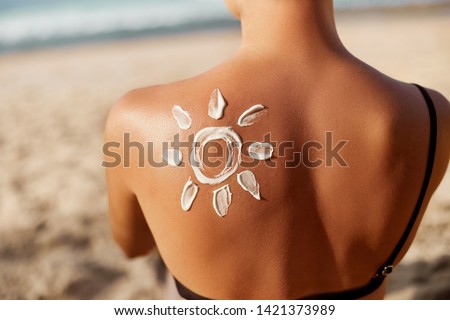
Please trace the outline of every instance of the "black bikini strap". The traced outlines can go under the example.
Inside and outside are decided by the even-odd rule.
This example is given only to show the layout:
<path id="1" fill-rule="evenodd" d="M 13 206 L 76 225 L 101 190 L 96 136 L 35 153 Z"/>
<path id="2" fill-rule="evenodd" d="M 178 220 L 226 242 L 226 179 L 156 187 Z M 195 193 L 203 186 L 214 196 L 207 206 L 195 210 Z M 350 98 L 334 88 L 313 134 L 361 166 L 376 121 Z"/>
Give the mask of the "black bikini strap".
<path id="1" fill-rule="evenodd" d="M 420 90 L 427 104 L 430 120 L 430 133 L 429 142 L 428 157 L 424 180 L 420 192 L 419 197 L 410 220 L 401 238 L 384 267 L 383 266 L 373 278 L 382 278 L 393 271 L 393 266 L 396 259 L 406 243 L 418 217 L 431 179 L 435 159 L 437 140 L 437 116 L 435 106 L 429 94 L 424 88 L 416 84 L 412 84 Z"/>
<path id="2" fill-rule="evenodd" d="M 175 281 L 176 287 L 178 292 L 180 296 L 187 300 L 210 300 L 210 299 L 197 294 L 189 289 L 180 282 L 174 277 L 173 278 Z"/>
<path id="3" fill-rule="evenodd" d="M 372 278 L 370 282 L 366 285 L 356 288 L 343 291 L 335 292 L 331 292 L 306 296 L 298 299 L 299 300 L 352 300 L 359 299 L 363 297 L 368 295 L 376 290 L 382 285 L 384 281 L 384 277 L 380 277 L 378 278 Z M 181 283 L 174 277 L 174 278 L 179 295 L 185 299 L 190 300 L 211 300 L 192 291 Z"/>

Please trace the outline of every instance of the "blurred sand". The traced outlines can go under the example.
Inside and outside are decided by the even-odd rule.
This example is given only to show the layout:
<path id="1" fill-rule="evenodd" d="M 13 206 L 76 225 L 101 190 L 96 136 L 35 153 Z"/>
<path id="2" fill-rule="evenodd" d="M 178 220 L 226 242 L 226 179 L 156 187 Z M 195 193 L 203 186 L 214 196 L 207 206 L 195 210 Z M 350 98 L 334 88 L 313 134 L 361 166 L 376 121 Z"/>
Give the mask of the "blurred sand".
<path id="1" fill-rule="evenodd" d="M 152 299 L 161 297 L 161 282 L 158 278 L 156 254 L 130 262 L 126 260 L 111 239 L 106 213 L 106 198 L 101 161 L 102 133 L 107 111 L 119 96 L 132 88 L 173 81 L 195 75 L 219 63 L 231 55 L 239 43 L 238 31 L 191 34 L 42 51 L 0 57 L 0 299 Z M 342 13 L 338 15 L 338 27 L 344 43 L 355 55 L 384 72 L 396 78 L 434 88 L 450 97 L 450 9 L 442 8 L 423 13 L 412 11 Z M 388 297 L 392 299 L 450 298 L 450 170 L 433 200 L 415 241 L 405 260 L 392 275 Z"/>

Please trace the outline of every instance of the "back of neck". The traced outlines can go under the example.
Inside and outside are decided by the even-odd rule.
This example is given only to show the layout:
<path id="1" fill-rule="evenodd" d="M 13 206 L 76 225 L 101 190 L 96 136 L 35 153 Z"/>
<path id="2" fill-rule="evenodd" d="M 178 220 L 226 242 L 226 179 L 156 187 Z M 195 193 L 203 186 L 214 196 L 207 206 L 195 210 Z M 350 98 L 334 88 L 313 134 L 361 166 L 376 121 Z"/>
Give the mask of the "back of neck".
<path id="1" fill-rule="evenodd" d="M 242 38 L 242 49 L 250 49 L 265 55 L 294 55 L 300 59 L 316 58 L 325 54 L 342 53 L 346 51 L 338 36 L 334 21 L 333 2 L 329 0 L 269 0 L 259 1 L 252 0 L 243 2 L 241 10 Z"/>

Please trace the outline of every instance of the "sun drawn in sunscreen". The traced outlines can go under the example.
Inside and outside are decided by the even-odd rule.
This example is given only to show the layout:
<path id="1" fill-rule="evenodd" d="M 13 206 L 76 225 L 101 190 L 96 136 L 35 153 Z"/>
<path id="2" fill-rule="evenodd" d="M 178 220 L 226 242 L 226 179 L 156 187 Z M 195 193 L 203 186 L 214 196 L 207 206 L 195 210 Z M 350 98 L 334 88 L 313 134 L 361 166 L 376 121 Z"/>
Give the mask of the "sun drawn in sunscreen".
<path id="1" fill-rule="evenodd" d="M 242 159 L 242 152 L 243 144 L 240 136 L 230 127 L 208 127 L 197 132 L 194 138 L 191 151 L 189 157 L 195 176 L 199 183 L 211 185 L 218 185 L 230 178 L 233 174 L 237 172 Z M 203 159 L 204 150 L 207 143 L 216 140 L 223 140 L 227 146 L 228 154 L 225 168 L 218 174 L 212 175 L 208 175 L 205 170 Z M 231 205 L 232 197 L 230 186 L 227 184 L 213 191 L 213 208 L 219 217 L 223 217 L 227 215 Z M 257 200 L 261 200 L 260 187 L 253 172 L 247 170 L 238 174 L 237 179 L 239 185 Z M 254 125 L 262 118 L 268 114 L 267 108 L 260 104 L 251 107 L 240 116 L 237 124 L 241 127 L 248 127 Z M 220 90 L 216 89 L 212 92 L 208 108 L 208 115 L 215 120 L 220 120 L 223 116 L 227 103 Z M 200 187 L 190 177 L 184 187 L 181 197 L 181 206 L 184 211 L 190 210 L 199 192 Z M 267 143 L 256 142 L 251 144 L 248 150 L 249 156 L 256 160 L 264 161 L 270 159 L 273 154 L 273 146 Z M 172 114 L 181 130 L 188 130 L 192 124 L 192 120 L 190 114 L 179 105 L 175 105 L 172 110 Z M 181 152 L 174 150 L 169 150 L 168 164 L 173 166 L 177 166 L 181 163 L 182 157 Z"/>

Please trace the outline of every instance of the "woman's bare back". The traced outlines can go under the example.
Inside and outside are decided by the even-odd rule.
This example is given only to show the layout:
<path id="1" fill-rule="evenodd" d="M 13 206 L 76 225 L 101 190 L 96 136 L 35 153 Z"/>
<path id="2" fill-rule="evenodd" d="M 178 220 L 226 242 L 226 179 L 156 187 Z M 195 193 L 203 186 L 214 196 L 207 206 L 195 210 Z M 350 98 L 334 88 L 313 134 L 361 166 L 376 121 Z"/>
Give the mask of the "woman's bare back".
<path id="1" fill-rule="evenodd" d="M 354 58 L 343 46 L 336 31 L 331 0 L 277 1 L 225 0 L 234 15 L 242 19 L 242 45 L 232 59 L 198 77 L 172 84 L 136 90 L 122 98 L 110 113 L 105 139 L 122 145 L 117 149 L 123 158 L 127 153 L 123 146 L 124 134 L 129 132 L 131 140 L 145 145 L 151 141 L 153 159 L 161 160 L 163 143 L 173 142 L 177 135 L 183 143 L 205 127 L 231 127 L 243 141 L 268 141 L 276 148 L 273 157 L 250 168 L 242 166 L 230 178 L 218 185 L 202 184 L 189 164 L 188 142 L 181 151 L 186 165 L 177 167 L 150 165 L 139 168 L 138 146 L 132 149 L 130 168 L 116 167 L 107 170 L 111 223 L 114 237 L 129 256 L 142 255 L 157 247 L 169 270 L 178 281 L 195 293 L 215 299 L 294 299 L 316 294 L 351 289 L 367 284 L 386 262 L 398 243 L 414 211 L 424 179 L 430 140 L 430 116 L 423 96 L 417 87 L 391 79 Z M 429 199 L 445 173 L 450 155 L 450 109 L 448 101 L 437 92 L 429 91 L 436 108 L 438 121 L 437 152 L 429 188 L 411 236 L 393 264 L 397 264 L 409 247 Z M 213 206 L 213 191 L 228 184 L 232 194 L 227 216 L 219 217 Z M 223 118 L 217 120 L 208 116 L 208 102 L 214 89 L 220 89 L 228 104 Z M 252 126 L 242 127 L 236 124 L 244 111 L 258 103 L 265 106 L 268 113 Z M 237 174 L 250 169 L 260 186 L 261 201 L 238 185 Z M 184 187 L 190 176 L 200 188 L 189 212 L 182 210 L 180 199 Z M 172 115 L 173 105 L 179 105 L 190 114 L 193 123 L 188 130 L 181 130 Z M 369 298 L 382 298 L 384 287 L 380 286 Z M 222 156 L 217 159 L 223 168 L 226 159 Z M 220 172 L 220 168 L 211 168 L 209 174 Z M 226 205 L 227 193 L 220 193 Z"/>
<path id="2" fill-rule="evenodd" d="M 135 194 L 161 255 L 169 270 L 180 282 L 197 293 L 214 299 L 292 299 L 317 293 L 340 291 L 365 285 L 385 262 L 398 242 L 414 210 L 424 178 L 427 159 L 430 124 L 425 101 L 417 88 L 388 78 L 353 58 L 340 57 L 315 66 L 297 64 L 293 61 L 262 60 L 243 54 L 196 78 L 168 85 L 136 90 L 123 97 L 111 114 L 119 123 L 114 130 L 117 137 L 120 133 L 129 132 L 132 140 L 145 144 L 153 142 L 153 160 L 161 160 L 163 142 L 173 142 L 177 133 L 184 142 L 205 127 L 231 127 L 245 141 L 269 141 L 275 148 L 274 157 L 249 168 L 241 168 L 237 171 L 252 170 L 260 186 L 262 200 L 258 201 L 238 184 L 236 174 L 221 184 L 215 186 L 200 184 L 189 164 L 189 144 L 181 148 L 185 166 L 156 168 L 150 165 L 138 169 L 137 150 L 132 151 L 131 169 L 124 169 L 126 183 Z M 226 184 L 230 186 L 232 199 L 228 214 L 219 218 L 213 207 L 213 191 Z M 448 144 L 439 147 L 431 184 L 423 208 L 445 172 L 449 151 Z M 227 102 L 224 117 L 217 121 L 208 116 L 208 104 L 211 92 L 216 88 L 220 89 Z M 240 115 L 250 107 L 262 103 L 269 113 L 253 126 L 241 127 L 236 124 Z M 180 197 L 184 186 L 190 176 L 200 189 L 190 211 L 182 211 Z M 449 133 L 448 101 L 433 91 L 441 127 L 439 132 L 440 138 Z M 180 130 L 171 112 L 173 105 L 179 105 L 189 112 L 193 121 L 190 130 Z M 381 298 L 384 293 L 381 287 L 372 297 Z"/>

